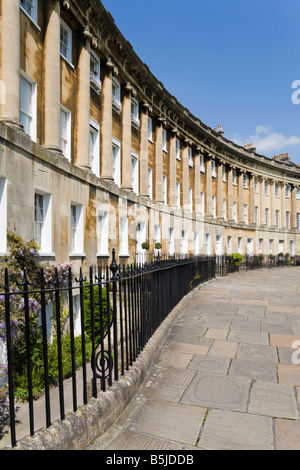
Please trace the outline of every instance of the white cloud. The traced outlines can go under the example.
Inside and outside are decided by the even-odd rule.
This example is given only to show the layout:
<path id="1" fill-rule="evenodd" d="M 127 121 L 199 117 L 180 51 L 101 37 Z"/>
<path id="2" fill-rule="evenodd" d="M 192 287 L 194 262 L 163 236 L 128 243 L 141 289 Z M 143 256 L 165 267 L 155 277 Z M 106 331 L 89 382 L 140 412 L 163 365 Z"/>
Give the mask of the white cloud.
<path id="1" fill-rule="evenodd" d="M 256 133 L 253 135 L 243 136 L 237 135 L 239 134 L 234 135 L 232 140 L 237 144 L 241 146 L 251 143 L 256 149 L 258 153 L 265 154 L 272 152 L 275 154 L 281 151 L 286 151 L 286 147 L 300 145 L 300 137 L 296 136 L 289 136 L 289 137 L 277 132 L 272 132 L 272 128 L 260 125 L 255 128 Z"/>

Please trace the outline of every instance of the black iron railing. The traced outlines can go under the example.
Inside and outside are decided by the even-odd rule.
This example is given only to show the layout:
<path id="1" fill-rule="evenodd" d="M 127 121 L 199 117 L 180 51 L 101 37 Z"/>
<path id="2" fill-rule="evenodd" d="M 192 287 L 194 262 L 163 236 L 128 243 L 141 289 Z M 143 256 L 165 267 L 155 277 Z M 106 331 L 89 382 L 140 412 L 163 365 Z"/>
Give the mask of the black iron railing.
<path id="1" fill-rule="evenodd" d="M 11 287 L 8 269 L 4 273 L 4 286 L 0 286 L 0 318 L 6 350 L 7 373 L 6 380 L 7 387 L 11 446 L 15 448 L 17 441 L 15 391 L 16 371 L 19 367 L 18 360 L 19 355 L 18 342 L 24 346 L 29 424 L 29 433 L 32 437 L 35 432 L 35 392 L 34 387 L 37 364 L 41 363 L 45 401 L 45 426 L 50 428 L 52 421 L 51 394 L 53 383 L 58 387 L 60 419 L 64 421 L 66 413 L 64 383 L 66 375 L 72 379 L 72 409 L 76 412 L 78 405 L 78 390 L 80 386 L 83 404 L 87 403 L 90 396 L 96 397 L 110 386 L 129 370 L 153 333 L 171 311 L 188 292 L 199 284 L 215 277 L 216 264 L 215 257 L 200 257 L 184 259 L 158 259 L 154 262 L 120 267 L 115 260 L 115 253 L 113 249 L 111 266 L 106 268 L 92 267 L 85 277 L 80 269 L 79 277 L 74 277 L 70 267 L 67 279 L 60 279 L 56 267 L 53 284 L 46 283 L 43 268 L 40 274 L 40 285 L 31 285 L 25 268 L 21 278 L 22 282 L 17 288 Z M 78 358 L 75 351 L 78 346 L 78 338 L 74 331 L 77 320 L 79 314 L 80 334 L 80 381 L 78 377 Z M 50 304 L 54 313 L 50 332 L 47 310 Z M 67 333 L 70 354 L 67 361 L 63 343 Z M 53 344 L 55 344 L 55 364 L 56 374 L 53 380 Z M 39 346 L 39 355 L 33 353 L 33 339 Z M 77 295 L 77 306 L 75 310 L 74 295 Z M 13 314 L 18 311 L 18 322 Z M 39 322 L 33 322 L 38 314 Z"/>

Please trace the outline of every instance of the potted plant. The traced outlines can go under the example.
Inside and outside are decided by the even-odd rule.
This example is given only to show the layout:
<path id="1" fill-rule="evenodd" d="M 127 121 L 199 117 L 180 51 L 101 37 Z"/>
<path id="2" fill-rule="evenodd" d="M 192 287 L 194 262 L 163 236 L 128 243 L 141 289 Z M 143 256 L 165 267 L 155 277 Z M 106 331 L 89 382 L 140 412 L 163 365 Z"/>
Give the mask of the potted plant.
<path id="1" fill-rule="evenodd" d="M 161 250 L 162 246 L 160 242 L 156 242 L 155 245 L 155 249 L 159 250 L 160 248 Z"/>
<path id="2" fill-rule="evenodd" d="M 148 250 L 150 245 L 149 244 L 148 242 L 143 242 L 141 245 L 141 246 L 144 250 Z"/>

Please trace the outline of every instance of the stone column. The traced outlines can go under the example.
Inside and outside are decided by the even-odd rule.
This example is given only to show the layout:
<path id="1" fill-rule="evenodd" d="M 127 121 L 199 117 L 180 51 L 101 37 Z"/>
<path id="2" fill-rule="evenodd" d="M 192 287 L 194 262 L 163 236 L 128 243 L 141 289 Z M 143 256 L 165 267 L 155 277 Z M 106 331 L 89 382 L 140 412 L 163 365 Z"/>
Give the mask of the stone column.
<path id="1" fill-rule="evenodd" d="M 60 124 L 61 86 L 60 57 L 60 2 L 57 0 L 51 0 L 46 3 L 46 21 L 44 45 L 44 133 L 44 146 L 52 150 L 61 151 L 60 140 Z"/>
<path id="2" fill-rule="evenodd" d="M 0 99 L 0 120 L 15 125 L 20 126 L 20 0 L 2 0 L 1 4 L 0 27 L 1 46 L 0 51 L 0 76 L 1 80 L 0 84 L 1 88 Z"/>
<path id="3" fill-rule="evenodd" d="M 249 202 L 249 206 L 250 204 L 249 211 L 249 225 L 255 226 L 255 175 L 253 174 L 250 175 L 249 188 L 249 197 L 250 195 Z"/>
<path id="4" fill-rule="evenodd" d="M 233 217 L 233 168 L 231 165 L 227 174 L 227 187 L 228 189 L 227 194 L 228 216 L 228 221 L 230 222 L 234 222 Z"/>
<path id="5" fill-rule="evenodd" d="M 158 118 L 156 127 L 155 132 L 155 198 L 156 202 L 163 203 L 163 162 L 162 139 L 162 125 L 164 121 L 163 118 Z"/>
<path id="6" fill-rule="evenodd" d="M 219 219 L 223 219 L 223 177 L 222 166 L 222 162 L 219 162 L 217 169 L 217 218 Z"/>
<path id="7" fill-rule="evenodd" d="M 243 171 L 240 171 L 238 177 L 238 199 L 239 203 L 238 208 L 238 222 L 240 223 L 244 223 L 244 196 L 243 179 L 243 175 L 244 175 Z"/>
<path id="8" fill-rule="evenodd" d="M 281 187 L 281 228 L 285 229 L 286 227 L 286 186 L 284 182 L 282 182 Z"/>
<path id="9" fill-rule="evenodd" d="M 122 135 L 121 158 L 121 184 L 123 189 L 132 190 L 131 156 L 131 97 L 133 92 L 133 88 L 128 81 L 125 88 L 125 92 L 122 105 Z"/>
<path id="10" fill-rule="evenodd" d="M 90 169 L 90 154 L 89 150 L 90 140 L 90 47 L 89 34 L 88 30 L 85 30 L 83 41 L 79 54 L 78 63 L 78 83 L 77 106 L 76 110 L 77 134 L 77 142 L 75 155 L 76 155 L 75 161 L 77 165 L 85 168 Z"/>
<path id="11" fill-rule="evenodd" d="M 140 123 L 140 163 L 139 167 L 140 181 L 140 195 L 149 197 L 148 188 L 148 116 L 149 104 L 145 102 L 143 105 L 143 110 L 141 114 Z"/>
<path id="12" fill-rule="evenodd" d="M 103 80 L 102 87 L 101 95 L 102 101 L 102 110 L 101 129 L 100 127 L 101 135 L 101 178 L 109 181 L 113 181 L 112 172 L 112 77 L 114 66 L 110 59 L 108 59 L 106 65 L 106 72 Z M 115 74 L 117 74 L 117 70 L 115 67 Z"/>
<path id="13" fill-rule="evenodd" d="M 211 164 L 211 160 L 212 156 L 210 154 L 210 159 L 207 159 L 206 169 L 205 178 L 205 183 L 206 203 L 206 214 L 204 214 L 208 217 L 213 217 L 212 208 L 212 181 Z"/>
<path id="14" fill-rule="evenodd" d="M 201 210 L 201 199 L 200 195 L 201 191 L 200 184 L 200 153 L 198 148 L 197 152 L 194 157 L 194 199 L 195 207 L 194 211 L 196 214 L 200 214 Z"/>
<path id="15" fill-rule="evenodd" d="M 275 194 L 275 180 L 271 180 L 270 187 L 270 226 L 272 227 L 276 227 L 276 216 L 275 209 L 276 211 Z"/>
<path id="16" fill-rule="evenodd" d="M 260 181 L 260 225 L 262 226 L 266 226 L 265 207 L 266 209 L 265 192 L 265 179 L 263 176 Z"/>
<path id="17" fill-rule="evenodd" d="M 172 129 L 172 134 L 170 140 L 170 146 L 169 169 L 169 203 L 170 207 L 177 207 L 177 203 L 176 180 L 176 129 Z"/>
<path id="18" fill-rule="evenodd" d="M 297 201 L 296 196 L 297 186 L 292 186 L 291 193 L 291 213 L 292 211 L 291 218 L 291 228 L 293 229 L 297 229 L 297 207 L 296 205 Z"/>
<path id="19" fill-rule="evenodd" d="M 189 142 L 185 141 L 182 153 L 182 183 L 183 205 L 183 210 L 188 211 L 189 211 L 190 207 L 189 206 L 189 171 L 188 150 L 188 146 Z"/>

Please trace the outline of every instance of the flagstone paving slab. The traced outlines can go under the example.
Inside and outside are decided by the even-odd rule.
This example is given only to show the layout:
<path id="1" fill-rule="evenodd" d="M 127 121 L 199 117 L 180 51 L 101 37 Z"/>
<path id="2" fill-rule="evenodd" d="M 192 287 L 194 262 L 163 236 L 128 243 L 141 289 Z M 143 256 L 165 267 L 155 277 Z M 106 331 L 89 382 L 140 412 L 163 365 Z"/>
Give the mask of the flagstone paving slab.
<path id="1" fill-rule="evenodd" d="M 232 361 L 229 372 L 229 375 L 241 376 L 251 378 L 249 379 L 264 381 L 277 383 L 277 369 L 275 363 L 268 361 L 254 361 L 250 360 L 238 359 Z"/>
<path id="2" fill-rule="evenodd" d="M 295 386 L 300 386 L 300 365 L 280 364 L 278 366 L 278 371 L 279 383 L 283 384 L 287 384 Z M 294 352 L 296 351 L 295 349 Z"/>
<path id="3" fill-rule="evenodd" d="M 296 421 L 281 419 L 275 419 L 275 446 L 276 450 L 300 450 L 300 422 Z"/>
<path id="4" fill-rule="evenodd" d="M 269 345 L 269 337 L 267 333 L 262 333 L 243 331 L 230 331 L 228 338 L 229 341 L 234 341 L 253 344 L 268 345 Z"/>
<path id="5" fill-rule="evenodd" d="M 200 406 L 204 406 L 212 408 L 217 408 L 244 411 L 246 411 L 249 392 L 251 382 L 249 379 L 242 377 L 231 377 L 214 373 L 200 373 L 195 376 L 192 382 L 183 395 L 181 403 Z"/>
<path id="6" fill-rule="evenodd" d="M 294 419 L 299 419 L 299 414 L 294 391 L 292 387 L 288 385 L 266 382 L 255 382 L 252 387 L 250 395 L 250 400 L 248 410 L 249 413 L 255 414 Z"/>
<path id="7" fill-rule="evenodd" d="M 178 404 L 152 400 L 147 403 L 138 417 L 132 424 L 131 429 L 135 431 L 145 432 L 154 436 L 183 443 L 194 445 L 196 443 L 203 420 L 206 412 L 205 408 L 192 406 L 184 404 Z"/>
<path id="8" fill-rule="evenodd" d="M 223 374 L 227 374 L 230 363 L 230 359 L 228 358 L 194 355 L 193 359 L 189 364 L 188 368 L 205 372 L 217 372 Z"/>
<path id="9" fill-rule="evenodd" d="M 202 448 L 210 450 L 274 450 L 273 439 L 272 422 L 271 418 L 230 411 L 218 410 L 212 410 L 208 412 L 204 428 L 201 434 L 199 444 Z"/>
<path id="10" fill-rule="evenodd" d="M 276 362 L 278 361 L 277 352 L 276 348 L 271 346 L 259 345 L 244 343 L 239 343 L 236 358 L 239 359 L 246 359 L 258 361 L 271 361 Z"/>

